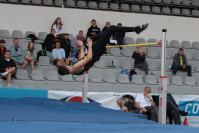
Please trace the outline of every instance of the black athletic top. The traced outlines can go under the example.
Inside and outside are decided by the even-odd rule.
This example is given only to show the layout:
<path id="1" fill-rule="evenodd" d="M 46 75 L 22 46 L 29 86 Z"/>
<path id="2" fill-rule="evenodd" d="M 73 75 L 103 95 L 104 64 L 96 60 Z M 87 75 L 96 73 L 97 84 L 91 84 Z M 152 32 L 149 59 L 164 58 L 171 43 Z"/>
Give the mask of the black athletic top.
<path id="1" fill-rule="evenodd" d="M 17 68 L 16 67 L 16 64 L 14 60 L 12 59 L 8 60 L 10 61 L 3 59 L 0 64 L 0 70 L 1 72 L 5 72 L 6 68 L 13 67 Z"/>

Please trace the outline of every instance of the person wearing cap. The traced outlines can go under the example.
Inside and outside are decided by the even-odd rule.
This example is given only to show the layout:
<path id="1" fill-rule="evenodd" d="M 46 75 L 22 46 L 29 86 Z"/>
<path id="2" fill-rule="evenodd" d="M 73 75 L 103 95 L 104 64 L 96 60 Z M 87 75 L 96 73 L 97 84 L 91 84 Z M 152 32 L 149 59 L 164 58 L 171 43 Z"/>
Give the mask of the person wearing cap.
<path id="1" fill-rule="evenodd" d="M 138 110 L 140 110 L 140 113 L 145 114 L 147 116 L 148 116 L 149 121 L 150 120 L 154 120 L 152 121 L 158 122 L 158 109 L 154 102 L 152 97 L 151 94 L 151 88 L 149 86 L 145 86 L 144 91 L 143 93 L 139 94 L 136 96 L 136 101 L 135 99 L 136 104 L 135 105 Z"/>
<path id="2" fill-rule="evenodd" d="M 19 39 L 18 38 L 14 38 L 13 40 L 13 44 L 10 48 L 9 51 L 10 49 L 11 56 L 14 61 L 19 65 L 23 65 L 24 63 L 24 51 L 20 45 L 19 44 Z"/>
<path id="3" fill-rule="evenodd" d="M 6 49 L 5 45 L 6 41 L 3 39 L 1 39 L 0 42 L 0 60 L 4 59 L 4 55 L 6 51 Z"/>
<path id="4" fill-rule="evenodd" d="M 188 64 L 186 56 L 184 53 L 184 49 L 182 48 L 181 47 L 178 51 L 178 53 L 174 56 L 173 61 L 172 68 L 171 66 L 172 72 L 175 76 L 178 70 L 186 71 L 187 72 L 187 76 L 192 76 L 192 72 L 191 74 L 192 69 L 190 65 Z"/>

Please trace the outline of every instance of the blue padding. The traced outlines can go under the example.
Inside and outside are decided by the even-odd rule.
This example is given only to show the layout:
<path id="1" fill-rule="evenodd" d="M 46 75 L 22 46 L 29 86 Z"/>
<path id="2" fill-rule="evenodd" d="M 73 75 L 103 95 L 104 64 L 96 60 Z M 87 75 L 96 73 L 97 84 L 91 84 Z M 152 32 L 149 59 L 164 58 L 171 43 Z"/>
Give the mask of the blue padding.
<path id="1" fill-rule="evenodd" d="M 138 123 L 153 124 L 154 122 L 147 120 L 143 115 L 130 113 L 122 113 L 122 112 L 104 108 L 94 103 L 87 104 L 79 103 L 68 103 L 61 101 L 49 99 L 35 98 L 10 99 L 0 98 L 0 120 L 7 121 L 17 120 L 18 121 L 42 122 L 59 122 L 92 123 Z"/>
<path id="2" fill-rule="evenodd" d="M 7 122 L 0 122 L 0 131 L 3 133 L 198 133 L 198 128 L 187 127 L 183 126 L 171 126 L 167 125 L 151 124 L 113 124 L 111 123 L 107 124 L 91 123 L 29 123 L 19 122 L 15 123 Z"/>
<path id="3" fill-rule="evenodd" d="M 17 88 L 9 88 L 3 87 L 5 88 L 0 88 L 0 97 L 7 98 L 18 98 L 31 97 L 46 98 L 48 97 L 48 91 L 46 90 L 39 90 L 33 89 Z"/>
<path id="4" fill-rule="evenodd" d="M 177 126 L 161 125 L 148 120 L 142 115 L 129 113 L 125 113 L 108 109 L 101 107 L 97 104 L 92 103 L 88 104 L 76 103 L 66 103 L 62 101 L 53 100 L 49 99 L 37 98 L 8 99 L 4 98 L 0 98 L 0 133 L 103 133 L 165 133 L 198 133 L 198 128 L 194 128 L 181 126 Z"/>

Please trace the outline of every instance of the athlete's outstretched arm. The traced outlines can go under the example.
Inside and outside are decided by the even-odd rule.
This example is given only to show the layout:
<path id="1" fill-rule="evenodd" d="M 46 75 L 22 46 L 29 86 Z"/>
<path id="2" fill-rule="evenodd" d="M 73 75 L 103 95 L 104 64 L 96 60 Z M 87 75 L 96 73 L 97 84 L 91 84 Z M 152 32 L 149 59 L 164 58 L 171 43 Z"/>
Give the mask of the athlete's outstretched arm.
<path id="1" fill-rule="evenodd" d="M 86 56 L 83 58 L 85 59 L 83 59 L 72 66 L 67 66 L 67 68 L 71 74 L 72 73 L 79 71 L 81 69 L 83 69 L 84 65 L 89 62 L 92 58 L 93 53 L 92 52 L 92 44 L 93 44 L 91 39 L 89 37 L 87 40 L 88 52 Z"/>

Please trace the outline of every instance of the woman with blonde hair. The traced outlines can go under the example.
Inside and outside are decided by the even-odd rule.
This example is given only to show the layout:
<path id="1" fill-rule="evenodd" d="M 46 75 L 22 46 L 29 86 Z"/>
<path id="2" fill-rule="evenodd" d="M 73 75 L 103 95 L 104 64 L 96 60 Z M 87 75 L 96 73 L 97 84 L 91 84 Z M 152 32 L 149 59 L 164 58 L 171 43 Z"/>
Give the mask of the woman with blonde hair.
<path id="1" fill-rule="evenodd" d="M 35 70 L 35 66 L 37 62 L 36 60 L 37 54 L 37 52 L 35 51 L 33 42 L 30 41 L 28 44 L 27 48 L 25 52 L 24 63 L 22 66 L 22 67 L 24 70 L 27 66 L 28 65 L 30 64 L 33 70 L 34 68 Z"/>
<path id="2" fill-rule="evenodd" d="M 53 23 L 51 27 L 51 29 L 55 29 L 56 33 L 54 34 L 56 35 L 64 33 L 63 29 L 63 25 L 62 21 L 60 17 L 57 17 Z"/>
<path id="3" fill-rule="evenodd" d="M 141 69 L 141 70 L 145 71 L 146 76 L 148 73 L 148 66 L 146 60 L 146 55 L 145 48 L 142 46 L 137 46 L 136 52 L 135 50 L 132 56 L 132 57 L 134 60 L 134 67 L 137 68 Z"/>

